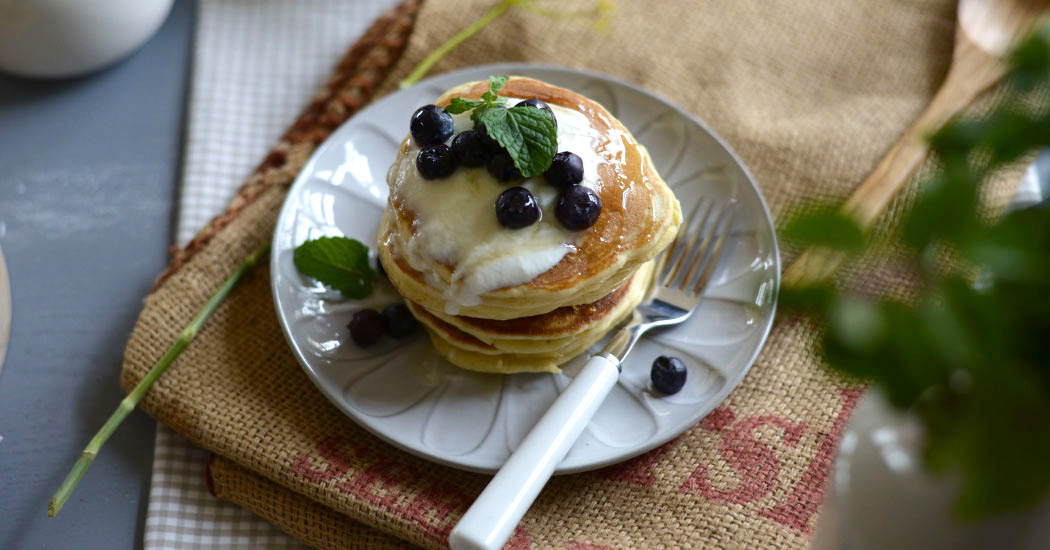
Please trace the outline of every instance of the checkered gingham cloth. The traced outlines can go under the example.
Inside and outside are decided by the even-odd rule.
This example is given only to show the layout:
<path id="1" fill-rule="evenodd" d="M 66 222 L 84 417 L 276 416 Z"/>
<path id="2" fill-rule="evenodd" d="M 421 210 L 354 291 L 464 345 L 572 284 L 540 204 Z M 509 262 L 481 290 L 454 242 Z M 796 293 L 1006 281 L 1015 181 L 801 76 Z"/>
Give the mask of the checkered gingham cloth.
<path id="1" fill-rule="evenodd" d="M 342 54 L 383 10 L 393 5 L 395 0 L 254 0 L 200 0 L 198 13 L 185 160 L 177 232 L 178 245 L 184 245 L 205 223 L 224 209 L 234 192 L 318 88 Z M 196 447 L 163 425 L 158 427 L 144 542 L 145 550 L 272 549 L 301 549 L 306 547 L 243 508 L 212 498 L 205 485 L 204 470 L 209 453 Z M 1015 199 L 1015 205 L 1031 204 L 1048 195 L 1044 186 L 1050 173 L 1050 153 L 1044 153 L 1027 173 Z"/>
<path id="2" fill-rule="evenodd" d="M 176 239 L 181 247 L 212 218 L 224 210 L 232 195 L 326 79 L 339 59 L 381 12 L 397 3 L 393 0 L 252 0 L 199 0 L 185 152 Z M 197 448 L 162 424 L 157 432 L 144 542 L 145 550 L 268 549 L 301 549 L 305 546 L 246 510 L 212 497 L 205 486 L 204 469 L 209 453 Z"/>

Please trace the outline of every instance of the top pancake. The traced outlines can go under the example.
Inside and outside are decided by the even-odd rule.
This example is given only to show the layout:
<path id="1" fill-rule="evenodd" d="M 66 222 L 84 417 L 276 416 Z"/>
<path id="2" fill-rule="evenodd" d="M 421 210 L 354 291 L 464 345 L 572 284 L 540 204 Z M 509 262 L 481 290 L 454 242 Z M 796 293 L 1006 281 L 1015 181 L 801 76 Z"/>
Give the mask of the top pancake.
<path id="1" fill-rule="evenodd" d="M 501 96 L 528 99 L 532 98 L 581 113 L 597 133 L 591 146 L 600 159 L 592 188 L 602 200 L 602 211 L 595 225 L 572 236 L 574 248 L 551 267 L 528 281 L 484 292 L 476 304 L 450 303 L 449 289 L 458 265 L 422 256 L 412 242 L 416 237 L 417 215 L 398 192 L 398 181 L 388 181 L 391 185 L 386 227 L 380 232 L 380 256 L 387 270 L 397 272 L 394 283 L 406 297 L 428 309 L 490 319 L 507 319 L 545 313 L 564 306 L 594 302 L 617 288 L 643 263 L 654 257 L 673 239 L 682 218 L 678 202 L 654 168 L 646 150 L 638 144 L 622 124 L 599 104 L 572 91 L 529 78 L 511 77 L 500 92 Z M 436 100 L 437 105 L 446 106 L 452 97 L 479 98 L 488 88 L 487 82 L 466 83 L 449 91 Z M 406 139 L 401 146 L 395 167 L 415 151 L 410 139 Z M 406 261 L 406 252 L 413 252 L 412 261 Z M 393 168 L 387 180 L 397 177 Z M 499 227 L 496 231 L 515 231 Z"/>

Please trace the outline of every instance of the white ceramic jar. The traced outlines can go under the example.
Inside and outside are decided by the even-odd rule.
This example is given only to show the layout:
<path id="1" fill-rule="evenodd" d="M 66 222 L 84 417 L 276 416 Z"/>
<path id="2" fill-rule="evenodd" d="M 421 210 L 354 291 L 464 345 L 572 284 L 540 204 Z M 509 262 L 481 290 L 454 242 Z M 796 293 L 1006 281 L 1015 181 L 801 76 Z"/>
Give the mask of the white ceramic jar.
<path id="1" fill-rule="evenodd" d="M 821 517 L 811 546 L 811 550 L 877 550 L 900 549 L 943 550 L 1044 550 L 1050 547 L 1050 499 L 1041 505 L 1015 513 L 975 522 L 960 521 L 951 511 L 958 494 L 959 484 L 952 476 L 938 477 L 927 473 L 922 461 L 923 429 L 916 417 L 892 409 L 878 391 L 869 391 L 858 403 L 844 432 L 832 470 Z"/>
<path id="2" fill-rule="evenodd" d="M 170 11 L 172 0 L 0 0 L 0 70 L 23 76 L 51 78 L 76 76 L 102 68 L 130 54 L 154 34 Z"/>

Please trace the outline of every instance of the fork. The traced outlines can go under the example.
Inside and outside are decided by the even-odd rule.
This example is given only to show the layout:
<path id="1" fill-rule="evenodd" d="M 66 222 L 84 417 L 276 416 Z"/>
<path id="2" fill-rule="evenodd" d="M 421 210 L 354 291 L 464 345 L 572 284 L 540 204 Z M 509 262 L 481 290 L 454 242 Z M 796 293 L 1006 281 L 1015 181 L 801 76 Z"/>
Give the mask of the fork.
<path id="1" fill-rule="evenodd" d="M 686 321 L 697 308 L 720 257 L 733 220 L 736 205 L 720 206 L 714 201 L 700 197 L 685 227 L 680 230 L 662 258 L 664 265 L 656 279 L 656 285 L 651 297 L 636 308 L 632 321 L 613 336 L 602 350 L 588 361 L 518 446 L 450 533 L 449 544 L 453 550 L 496 550 L 502 548 L 521 519 L 617 382 L 623 361 L 642 335 L 652 328 L 676 325 Z"/>

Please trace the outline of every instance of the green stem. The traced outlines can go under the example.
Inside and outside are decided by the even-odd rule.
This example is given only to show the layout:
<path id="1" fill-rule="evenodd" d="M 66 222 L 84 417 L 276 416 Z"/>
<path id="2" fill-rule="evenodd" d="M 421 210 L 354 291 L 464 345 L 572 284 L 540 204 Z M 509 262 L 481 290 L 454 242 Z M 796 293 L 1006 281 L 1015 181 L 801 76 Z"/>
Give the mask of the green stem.
<path id="1" fill-rule="evenodd" d="M 530 0 L 503 0 L 491 8 L 477 20 L 437 48 L 415 67 L 411 73 L 398 84 L 401 89 L 406 88 L 418 82 L 443 56 L 486 26 L 505 12 L 516 5 L 532 1 Z"/>
<path id="2" fill-rule="evenodd" d="M 140 382 L 121 402 L 118 407 L 87 445 L 70 472 L 50 501 L 48 507 L 48 517 L 55 517 L 97 455 L 102 446 L 155 382 L 195 337 L 205 322 L 236 285 L 258 262 L 269 250 L 271 244 L 267 243 L 247 257 L 228 277 L 203 306 L 174 342 Z"/>

